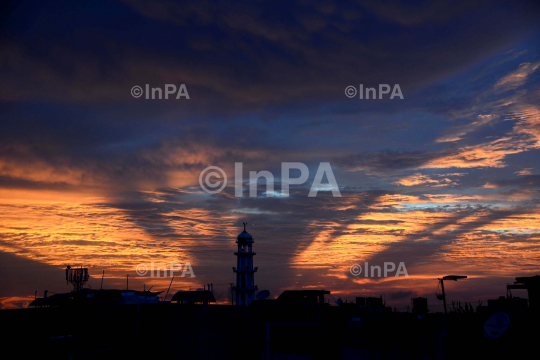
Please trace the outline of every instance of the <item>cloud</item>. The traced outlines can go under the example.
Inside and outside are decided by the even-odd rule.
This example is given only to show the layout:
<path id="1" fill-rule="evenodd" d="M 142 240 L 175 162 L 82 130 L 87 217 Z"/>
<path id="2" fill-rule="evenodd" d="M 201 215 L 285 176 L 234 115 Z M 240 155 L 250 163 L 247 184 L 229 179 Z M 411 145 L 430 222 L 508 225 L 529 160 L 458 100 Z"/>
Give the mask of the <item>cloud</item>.
<path id="1" fill-rule="evenodd" d="M 274 4 L 252 4 L 248 2 L 232 1 L 216 5 L 201 1 L 177 3 L 163 0 L 150 6 L 138 0 L 128 0 L 122 6 L 109 10 L 122 17 L 134 36 L 125 42 L 125 28 L 119 28 L 116 21 L 100 21 L 100 31 L 87 30 L 99 19 L 92 12 L 81 13 L 77 7 L 62 8 L 63 14 L 69 14 L 74 21 L 55 24 L 58 33 L 76 32 L 74 37 L 56 36 L 36 21 L 32 32 L 9 35 L 1 45 L 3 55 L 0 60 L 3 71 L 0 99 L 13 103 L 33 101 L 66 104 L 82 104 L 93 107 L 120 104 L 141 108 L 178 106 L 178 102 L 156 104 L 130 97 L 130 89 L 135 85 L 186 84 L 192 99 L 181 104 L 184 114 L 235 113 L 300 103 L 307 104 L 345 100 L 342 89 L 351 83 L 375 84 L 391 82 L 400 84 L 403 91 L 410 94 L 430 81 L 460 70 L 500 48 L 501 38 L 514 40 L 524 36 L 530 24 L 535 24 L 536 11 L 515 7 L 512 11 L 480 7 L 465 1 L 411 6 L 397 3 L 390 6 L 382 6 L 372 2 L 360 4 L 334 4 L 328 7 L 291 2 L 285 5 L 287 16 L 276 20 Z M 472 29 L 478 36 L 465 36 L 466 31 L 449 33 L 439 24 L 464 23 L 459 16 L 465 13 L 475 14 Z M 368 16 L 361 21 L 341 14 L 361 14 L 373 11 L 377 16 Z M 387 26 L 389 19 L 408 27 L 409 36 L 404 36 L 401 27 Z M 55 20 L 58 8 L 38 8 Z M 13 22 L 30 21 L 17 11 Z M 368 29 L 377 37 L 372 39 L 364 36 Z M 504 17 L 504 27 L 492 17 Z M 32 36 L 33 30 L 41 33 L 37 41 Z M 166 45 L 171 38 L 175 46 Z M 435 35 L 426 38 L 427 31 Z"/>
<path id="2" fill-rule="evenodd" d="M 526 168 L 519 171 L 515 172 L 516 175 L 524 176 L 529 175 L 533 175 L 534 168 Z"/>
<path id="3" fill-rule="evenodd" d="M 445 135 L 435 140 L 435 142 L 440 143 L 449 142 L 453 142 L 461 140 L 464 136 L 471 132 L 475 131 L 497 118 L 497 115 L 489 114 L 484 115 L 480 114 L 482 115 L 477 115 L 477 120 L 471 123 L 464 125 L 457 126 L 450 128 Z"/>
<path id="4" fill-rule="evenodd" d="M 386 150 L 388 151 L 370 152 L 365 152 L 354 155 L 347 155 L 335 158 L 334 162 L 350 171 L 365 170 L 371 170 L 380 173 L 391 172 L 396 170 L 413 169 L 419 168 L 426 163 L 441 156 L 440 154 L 420 151 L 398 151 Z M 455 149 L 448 152 L 457 152 Z"/>
<path id="5" fill-rule="evenodd" d="M 522 153 L 540 148 L 540 110 L 534 101 L 538 91 L 522 90 L 518 95 L 500 95 L 492 88 L 482 92 L 482 97 L 492 96 L 483 103 L 463 112 L 476 119 L 472 123 L 450 128 L 445 135 L 436 139 L 435 143 L 457 142 L 468 134 L 477 131 L 496 120 L 503 119 L 514 123 L 512 129 L 496 139 L 469 145 L 465 145 L 434 151 L 418 151 L 392 150 L 373 152 L 374 151 L 336 157 L 335 162 L 350 171 L 363 170 L 380 174 L 401 172 L 405 170 L 416 169 L 478 168 L 483 167 L 502 168 L 507 166 L 506 159 L 511 155 Z M 524 72 L 521 68 L 517 70 L 521 74 L 520 79 L 524 80 L 532 71 Z M 520 82 L 515 86 L 524 84 Z M 428 182 L 424 177 L 424 183 Z"/>
<path id="6" fill-rule="evenodd" d="M 504 160 L 508 155 L 519 153 L 533 149 L 538 148 L 540 144 L 536 141 L 532 139 L 521 139 L 514 137 L 505 137 L 493 141 L 477 145 L 464 147 L 464 148 L 448 153 L 441 153 L 439 157 L 430 160 L 420 166 L 423 168 L 463 168 L 486 167 L 506 167 Z"/>
<path id="7" fill-rule="evenodd" d="M 402 299 L 409 299 L 415 297 L 415 292 L 411 290 L 407 291 L 400 291 L 393 293 L 390 294 L 389 298 L 393 300 Z"/>
<path id="8" fill-rule="evenodd" d="M 540 186 L 540 175 L 531 175 L 519 172 L 520 178 L 508 179 L 504 179 L 491 181 L 484 186 L 490 188 L 496 188 L 511 187 L 524 189 L 539 188 Z"/>
<path id="9" fill-rule="evenodd" d="M 366 152 L 356 155 L 349 155 L 335 158 L 336 163 L 350 171 L 365 170 L 372 171 L 376 173 L 390 173 L 413 169 L 439 169 L 462 168 L 492 167 L 499 168 L 507 166 L 504 160 L 508 155 L 515 154 L 538 148 L 540 144 L 534 138 L 504 137 L 499 139 L 476 145 L 466 146 L 459 149 L 451 148 L 436 152 L 408 151 L 394 151 Z"/>
<path id="10" fill-rule="evenodd" d="M 463 176 L 464 174 L 460 173 L 438 174 L 434 175 L 433 177 L 429 175 L 424 175 L 420 173 L 416 173 L 403 178 L 393 183 L 399 185 L 406 186 L 425 185 L 433 187 L 439 187 L 456 185 L 458 183 L 454 180 L 451 180 L 450 177 Z M 436 177 L 437 179 L 433 178 Z"/>
<path id="11" fill-rule="evenodd" d="M 447 23 L 464 12 L 466 12 L 480 5 L 474 1 L 466 3 L 466 2 L 456 4 L 455 2 L 442 0 L 430 3 L 423 6 L 409 4 L 405 4 L 399 1 L 394 1 L 382 3 L 375 1 L 363 1 L 363 4 L 377 15 L 404 26 L 418 26 L 427 23 Z"/>
<path id="12" fill-rule="evenodd" d="M 527 62 L 528 63 L 522 63 L 517 70 L 514 71 L 500 79 L 495 85 L 495 90 L 503 90 L 514 89 L 519 87 L 523 85 L 529 76 L 540 67 L 540 62 L 531 63 Z"/>

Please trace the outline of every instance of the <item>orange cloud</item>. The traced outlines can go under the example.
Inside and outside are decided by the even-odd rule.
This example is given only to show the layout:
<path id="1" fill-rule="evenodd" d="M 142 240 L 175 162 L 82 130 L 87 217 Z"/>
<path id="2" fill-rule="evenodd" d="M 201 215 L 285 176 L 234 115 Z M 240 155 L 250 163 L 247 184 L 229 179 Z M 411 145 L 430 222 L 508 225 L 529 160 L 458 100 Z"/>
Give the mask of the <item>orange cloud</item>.
<path id="1" fill-rule="evenodd" d="M 495 84 L 495 88 L 509 89 L 516 88 L 524 84 L 528 76 L 532 74 L 534 71 L 540 67 L 540 62 L 532 63 L 527 62 L 520 64 L 518 69 L 514 71 L 502 78 Z"/>
<path id="2" fill-rule="evenodd" d="M 48 197 L 41 193 L 39 197 L 32 196 L 36 191 L 19 191 L 19 195 L 3 199 L 0 203 L 0 210 L 3 215 L 0 224 L 0 251 L 9 252 L 30 259 L 52 265 L 63 266 L 67 264 L 78 264 L 99 269 L 112 269 L 116 272 L 124 274 L 135 269 L 138 264 L 154 262 L 157 266 L 167 265 L 171 262 L 181 262 L 190 261 L 192 265 L 196 265 L 198 261 L 184 241 L 176 241 L 175 235 L 180 234 L 184 237 L 196 239 L 202 237 L 210 239 L 224 231 L 234 234 L 238 230 L 231 225 L 238 218 L 234 214 L 217 217 L 208 210 L 198 209 L 186 209 L 167 212 L 158 218 L 159 212 L 154 211 L 149 214 L 141 214 L 141 220 L 136 219 L 144 210 L 122 210 L 111 206 L 112 199 L 86 196 L 82 194 L 70 196 L 50 192 Z M 166 241 L 163 236 L 153 236 L 151 230 L 158 226 L 162 226 L 167 229 L 169 237 Z"/>
<path id="3" fill-rule="evenodd" d="M 450 179 L 449 177 L 465 175 L 461 173 L 439 174 L 430 176 L 428 175 L 423 175 L 419 173 L 414 174 L 406 177 L 394 182 L 394 184 L 399 185 L 406 186 L 425 185 L 433 187 L 441 187 L 453 185 L 457 185 L 457 182 Z M 438 177 L 438 179 L 434 179 L 433 177 Z"/>
<path id="4" fill-rule="evenodd" d="M 26 308 L 34 299 L 34 297 L 27 296 L 25 297 L 18 296 L 15 296 L 11 297 L 0 297 L 0 309 L 4 310 L 5 309 L 9 309 Z"/>
<path id="5" fill-rule="evenodd" d="M 524 176 L 528 175 L 532 175 L 534 174 L 533 170 L 534 172 L 533 168 L 526 168 L 519 171 L 515 172 L 516 175 Z"/>

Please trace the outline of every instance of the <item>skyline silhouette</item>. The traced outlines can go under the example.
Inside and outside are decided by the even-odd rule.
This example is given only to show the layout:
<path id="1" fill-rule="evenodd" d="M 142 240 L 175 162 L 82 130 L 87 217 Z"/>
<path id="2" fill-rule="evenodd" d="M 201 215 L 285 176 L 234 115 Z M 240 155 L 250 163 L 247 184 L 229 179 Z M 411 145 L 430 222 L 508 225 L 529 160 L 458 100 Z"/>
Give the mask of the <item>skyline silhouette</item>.
<path id="1" fill-rule="evenodd" d="M 63 0 L 50 5 L 39 1 L 6 2 L 2 7 L 0 96 L 0 308 L 23 308 L 44 291 L 63 293 L 69 290 L 59 274 L 67 265 L 88 268 L 91 289 L 105 288 L 122 289 L 129 273 L 130 288 L 167 291 L 172 277 L 137 276 L 137 265 L 191 264 L 194 276 L 175 276 L 170 293 L 213 285 L 217 304 L 229 303 L 230 283 L 235 283 L 235 238 L 245 221 L 256 240 L 256 286 L 269 291 L 273 300 L 286 290 L 327 289 L 332 305 L 339 299 L 351 302 L 358 296 L 384 296 L 395 308 L 406 309 L 412 298 L 425 297 L 433 310 L 443 309 L 436 295 L 438 279 L 448 275 L 467 275 L 466 280 L 446 284 L 448 301 L 476 304 L 500 297 L 517 278 L 538 275 L 540 260 L 540 109 L 539 104 L 540 64 L 540 9 L 537 1 L 497 2 L 489 6 L 468 1 L 426 3 L 399 1 L 385 7 L 377 2 L 333 3 L 223 1 L 212 5 L 199 1 L 182 2 L 163 0 L 153 4 L 129 0 L 77 4 Z M 351 265 L 367 263 L 384 268 L 384 263 L 404 264 L 409 276 L 374 278 L 351 275 Z M 222 169 L 228 180 L 221 193 L 210 194 L 201 189 L 200 174 L 211 165 Z M 308 196 L 322 163 L 328 163 L 342 197 L 333 196 L 326 173 L 315 197 Z M 272 191 L 262 178 L 256 183 L 257 197 L 249 197 L 249 173 L 264 171 L 274 175 Z M 303 172 L 294 168 L 288 181 L 282 170 L 285 163 L 303 163 L 309 172 L 306 182 L 294 182 Z M 243 163 L 243 197 L 237 197 L 235 163 Z M 377 99 L 367 98 L 368 88 L 376 89 Z M 390 97 L 399 84 L 400 96 Z"/>

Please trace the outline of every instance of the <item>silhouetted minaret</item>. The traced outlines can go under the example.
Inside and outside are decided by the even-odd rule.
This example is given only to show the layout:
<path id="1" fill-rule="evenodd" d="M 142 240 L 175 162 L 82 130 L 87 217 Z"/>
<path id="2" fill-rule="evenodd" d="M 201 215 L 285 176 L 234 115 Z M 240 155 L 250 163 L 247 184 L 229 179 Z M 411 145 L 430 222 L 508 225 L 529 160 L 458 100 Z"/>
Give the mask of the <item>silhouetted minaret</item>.
<path id="1" fill-rule="evenodd" d="M 255 291 L 257 290 L 257 286 L 254 285 L 254 274 L 258 269 L 253 267 L 253 257 L 256 253 L 252 251 L 252 245 L 254 241 L 251 235 L 246 230 L 246 223 L 244 223 L 244 231 L 237 236 L 238 251 L 234 253 L 237 257 L 237 267 L 233 267 L 233 270 L 236 274 L 236 286 L 232 288 L 236 293 L 236 305 L 242 306 L 246 306 L 250 305 L 254 298 Z"/>

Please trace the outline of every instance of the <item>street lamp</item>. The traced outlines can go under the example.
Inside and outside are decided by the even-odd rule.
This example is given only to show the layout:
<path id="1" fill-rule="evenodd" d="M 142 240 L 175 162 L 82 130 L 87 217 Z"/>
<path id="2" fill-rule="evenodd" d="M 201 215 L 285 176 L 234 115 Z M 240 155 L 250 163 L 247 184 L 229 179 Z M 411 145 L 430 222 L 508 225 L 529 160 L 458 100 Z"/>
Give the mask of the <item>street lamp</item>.
<path id="1" fill-rule="evenodd" d="M 456 281 L 459 279 L 465 279 L 468 277 L 466 276 L 448 275 L 438 279 L 440 283 L 442 292 L 442 298 L 444 306 L 444 312 L 445 316 L 447 315 L 446 296 L 444 286 L 444 280 L 451 280 Z"/>

